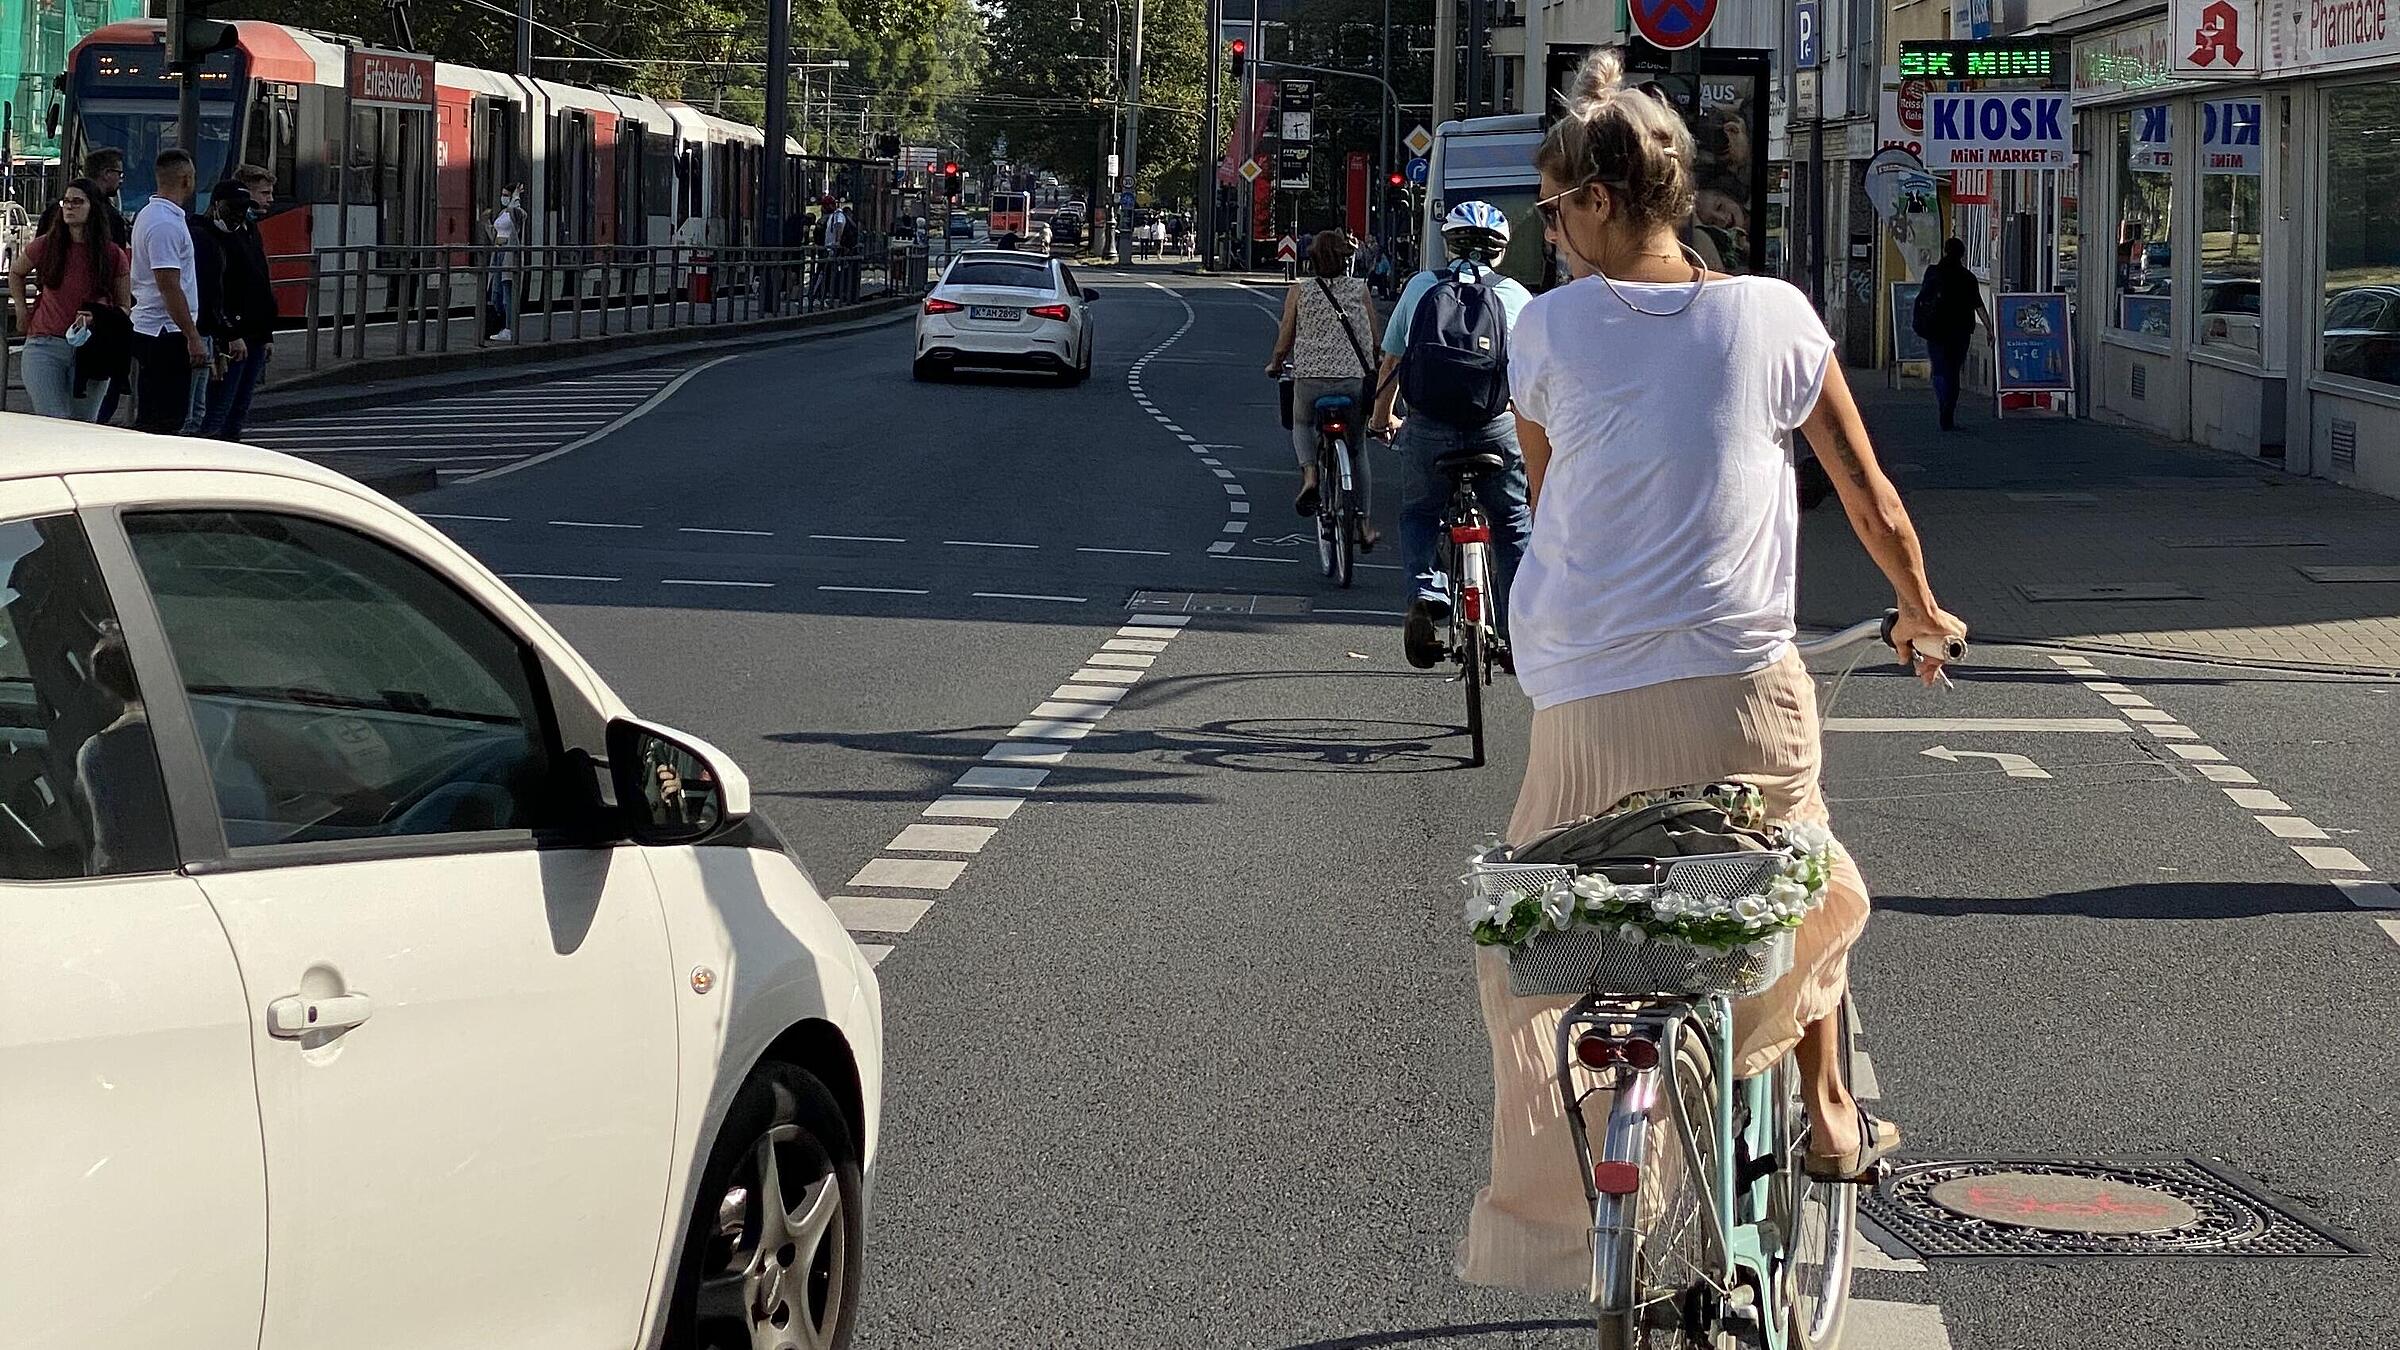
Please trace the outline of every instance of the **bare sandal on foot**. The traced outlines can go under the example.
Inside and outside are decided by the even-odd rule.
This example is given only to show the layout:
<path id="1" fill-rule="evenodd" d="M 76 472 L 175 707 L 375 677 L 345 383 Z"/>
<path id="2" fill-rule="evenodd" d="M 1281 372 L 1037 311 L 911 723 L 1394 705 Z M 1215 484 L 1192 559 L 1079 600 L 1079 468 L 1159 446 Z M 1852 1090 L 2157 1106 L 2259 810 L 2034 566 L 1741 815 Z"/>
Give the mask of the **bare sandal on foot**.
<path id="1" fill-rule="evenodd" d="M 1871 1115 L 1861 1106 L 1857 1111 L 1860 1133 L 1860 1144 L 1844 1155 L 1821 1155 L 1812 1149 L 1806 1155 L 1803 1170 L 1813 1181 L 1834 1184 L 1859 1184 L 1871 1181 L 1878 1165 L 1899 1148 L 1901 1135 L 1897 1125 Z"/>

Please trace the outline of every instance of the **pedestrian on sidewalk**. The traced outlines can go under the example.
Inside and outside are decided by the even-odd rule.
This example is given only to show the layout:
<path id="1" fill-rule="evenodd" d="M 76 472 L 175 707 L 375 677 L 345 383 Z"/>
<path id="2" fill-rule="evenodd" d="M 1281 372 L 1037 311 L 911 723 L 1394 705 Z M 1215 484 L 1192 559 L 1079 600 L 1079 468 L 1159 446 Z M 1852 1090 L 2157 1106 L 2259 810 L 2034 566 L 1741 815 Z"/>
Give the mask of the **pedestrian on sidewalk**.
<path id="1" fill-rule="evenodd" d="M 200 324 L 200 282 L 192 234 L 185 215 L 195 193 L 196 169 L 191 155 L 180 148 L 162 150 L 156 158 L 156 192 L 133 223 L 130 257 L 135 359 L 135 428 L 156 434 L 179 435 L 191 412 L 193 373 L 206 371 L 211 357 Z"/>
<path id="2" fill-rule="evenodd" d="M 1318 399 L 1335 395 L 1354 402 L 1345 433 L 1357 495 L 1360 551 L 1371 551 L 1381 536 L 1370 522 L 1372 476 L 1363 436 L 1373 394 L 1376 369 L 1369 344 L 1379 325 L 1375 307 L 1363 281 L 1348 275 L 1351 254 L 1343 235 L 1328 230 L 1314 235 L 1308 260 L 1311 273 L 1288 285 L 1277 337 L 1266 371 L 1273 378 L 1288 373 L 1293 380 L 1291 435 L 1303 482 L 1293 505 L 1301 517 L 1316 515 L 1321 489 L 1313 412 Z"/>
<path id="3" fill-rule="evenodd" d="M 1953 238 L 1946 242 L 1942 259 L 1926 269 L 1911 318 L 1917 332 L 1928 344 L 1941 430 L 1954 430 L 1961 375 L 1978 319 L 1988 333 L 1993 332 L 1990 317 L 1982 298 L 1980 281 L 1964 261 L 1966 249 L 1963 239 Z"/>
<path id="4" fill-rule="evenodd" d="M 101 147 L 86 153 L 82 165 L 83 174 L 97 186 L 101 194 L 95 207 L 111 238 L 121 249 L 130 247 L 130 224 L 123 214 L 119 200 L 125 173 L 125 151 L 115 147 Z M 109 381 L 100 403 L 97 419 L 101 424 L 112 424 L 127 383 L 122 377 Z M 55 202 L 44 215 L 37 232 L 47 232 L 57 215 L 58 207 Z"/>
<path id="5" fill-rule="evenodd" d="M 197 437 L 204 426 L 212 390 L 223 381 L 234 362 L 247 358 L 247 344 L 242 340 L 226 288 L 226 240 L 215 227 L 214 218 L 219 211 L 247 211 L 247 193 L 230 179 L 212 187 L 209 210 L 188 212 L 185 221 L 191 234 L 200 299 L 197 315 L 210 357 L 207 365 L 192 374 L 188 410 L 179 434 Z"/>
<path id="6" fill-rule="evenodd" d="M 1814 684 L 1792 645 L 1798 521 L 1785 445 L 1801 429 L 1833 463 L 1853 523 L 1899 599 L 1895 648 L 1966 632 L 1933 598 L 1909 515 L 1877 465 L 1828 333 L 1803 293 L 1777 278 L 1713 274 L 1680 238 L 1695 199 L 1693 135 L 1668 104 L 1622 84 L 1622 57 L 1606 49 L 1586 60 L 1537 155 L 1544 231 L 1576 278 L 1531 301 L 1514 331 L 1509 373 L 1536 512 L 1535 538 L 1509 598 L 1518 677 L 1534 705 L 1528 768 L 1508 832 L 1519 846 L 1563 823 L 1614 810 L 1632 793 L 1736 780 L 1763 793 L 1767 820 L 1827 827 Z M 1504 948 L 1484 946 L 1474 962 L 1495 1070 L 1490 1174 L 1457 1252 L 1457 1274 L 1472 1283 L 1536 1290 L 1586 1290 L 1592 1274 L 1591 1215 L 1550 1062 L 1560 1017 L 1573 999 L 1512 996 Z M 1900 1142 L 1896 1127 L 1866 1115 L 1845 1084 L 1837 1029 L 1849 953 L 1867 921 L 1867 894 L 1853 862 L 1835 846 L 1830 885 L 1795 933 L 1795 966 L 1766 993 L 1737 1003 L 1730 1080 L 1763 1072 L 1796 1046 L 1810 1128 L 1804 1166 L 1818 1180 L 1855 1183 Z"/>
<path id="7" fill-rule="evenodd" d="M 243 353 L 229 361 L 224 376 L 212 385 L 200 434 L 206 438 L 241 441 L 247 413 L 270 358 L 278 308 L 270 269 L 256 222 L 273 200 L 273 174 L 258 165 L 239 166 L 232 184 L 221 184 L 213 197 L 209 221 L 224 258 L 224 302 Z"/>
<path id="8" fill-rule="evenodd" d="M 35 415 L 89 422 L 96 420 L 109 383 L 79 383 L 76 372 L 80 351 L 93 337 L 95 310 L 106 306 L 121 310 L 131 306 L 129 253 L 110 238 L 102 207 L 105 198 L 97 181 L 87 177 L 70 184 L 48 216 L 53 223 L 17 253 L 9 271 L 16 330 L 23 335 L 22 375 Z M 32 298 L 29 277 L 40 281 L 38 302 Z"/>
<path id="9" fill-rule="evenodd" d="M 524 185 L 520 183 L 506 189 L 482 223 L 490 249 L 487 297 L 486 337 L 495 342 L 514 341 L 517 258 L 517 249 L 526 241 L 528 220 L 522 205 Z"/>

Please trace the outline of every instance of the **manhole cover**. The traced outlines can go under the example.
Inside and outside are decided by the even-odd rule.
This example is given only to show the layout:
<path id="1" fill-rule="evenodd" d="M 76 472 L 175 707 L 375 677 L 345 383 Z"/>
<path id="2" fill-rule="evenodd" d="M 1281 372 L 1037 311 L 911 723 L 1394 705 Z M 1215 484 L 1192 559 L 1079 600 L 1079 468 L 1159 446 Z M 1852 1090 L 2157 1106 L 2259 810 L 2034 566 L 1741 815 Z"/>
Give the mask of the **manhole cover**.
<path id="1" fill-rule="evenodd" d="M 2098 1176 L 2058 1172 L 2010 1171 L 1954 1176 L 1931 1187 L 1926 1194 L 1935 1203 L 1962 1217 L 2053 1232 L 2124 1235 L 2172 1232 L 2198 1223 L 2200 1211 L 2165 1191 Z"/>
<path id="2" fill-rule="evenodd" d="M 1310 601 L 1306 596 L 1271 594 L 1180 592 L 1138 590 L 1133 593 L 1125 605 L 1128 610 L 1151 612 L 1202 614 L 1233 614 L 1257 617 L 1298 617 L 1310 613 Z"/>
<path id="3" fill-rule="evenodd" d="M 2140 1161 L 2058 1160 L 1976 1160 L 1903 1164 L 1863 1200 L 1866 1212 L 1874 1221 L 1925 1258 L 1972 1260 L 2106 1256 L 2222 1258 L 2358 1256 L 2364 1250 L 2228 1169 L 2193 1158 Z"/>
<path id="4" fill-rule="evenodd" d="M 2017 588 L 2029 602 L 2098 602 L 2195 600 L 2203 598 L 2183 586 L 2167 583 L 2122 582 L 2085 585 L 2021 585 Z"/>

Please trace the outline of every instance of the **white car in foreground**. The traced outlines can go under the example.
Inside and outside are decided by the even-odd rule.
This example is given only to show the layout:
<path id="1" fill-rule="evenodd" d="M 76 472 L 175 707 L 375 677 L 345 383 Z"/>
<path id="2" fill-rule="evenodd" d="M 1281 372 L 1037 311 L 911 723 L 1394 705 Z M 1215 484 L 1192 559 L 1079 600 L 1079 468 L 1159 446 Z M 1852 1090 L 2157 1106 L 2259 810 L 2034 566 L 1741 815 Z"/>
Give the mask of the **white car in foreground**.
<path id="1" fill-rule="evenodd" d="M 1100 293 L 1080 286 L 1069 267 L 1056 260 L 999 249 L 964 252 L 951 263 L 920 304 L 915 330 L 914 376 L 921 380 L 937 378 L 958 367 L 987 367 L 1051 372 L 1067 383 L 1077 383 L 1090 376 L 1093 360 L 1093 331 L 1088 307 Z"/>
<path id="2" fill-rule="evenodd" d="M 868 963 L 753 806 L 742 770 L 706 743 L 638 720 L 547 622 L 463 549 L 390 501 L 338 474 L 274 453 L 0 414 L 0 980 L 0 1342 L 100 1350 L 509 1350 L 845 1344 L 857 1303 L 882 1081 L 880 993 Z"/>

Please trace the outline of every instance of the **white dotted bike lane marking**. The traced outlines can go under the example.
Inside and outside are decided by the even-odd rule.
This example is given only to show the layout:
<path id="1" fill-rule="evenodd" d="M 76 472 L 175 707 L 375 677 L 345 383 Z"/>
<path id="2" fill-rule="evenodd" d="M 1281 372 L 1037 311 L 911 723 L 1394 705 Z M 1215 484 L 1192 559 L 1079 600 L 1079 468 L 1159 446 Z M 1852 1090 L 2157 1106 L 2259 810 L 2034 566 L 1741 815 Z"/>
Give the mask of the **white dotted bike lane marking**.
<path id="1" fill-rule="evenodd" d="M 2201 741 L 2195 732 L 2120 682 L 2112 681 L 2087 656 L 2052 653 L 2052 661 L 2212 783 L 2274 838 L 2282 842 L 2360 909 L 2390 912 L 2375 921 L 2395 943 L 2400 943 L 2400 889 L 2367 875 L 2373 870 L 2350 850 L 2331 843 L 2328 832 L 2293 808 L 2249 771 L 2231 762 L 2224 752 Z"/>
<path id="2" fill-rule="evenodd" d="M 1189 624 L 1188 616 L 1135 615 L 1109 635 L 1081 666 L 984 752 L 979 763 L 962 774 L 852 877 L 843 891 L 827 901 L 873 963 L 879 963 L 892 951 L 894 940 L 910 932 L 935 908 L 935 898 L 958 883 L 970 864 L 1087 736 L 1091 735 Z"/>
<path id="3" fill-rule="evenodd" d="M 1184 320 L 1174 333 L 1135 360 L 1127 372 L 1127 386 L 1138 406 L 1196 456 L 1219 482 L 1227 498 L 1228 519 L 1219 532 L 1222 537 L 1208 545 L 1209 554 L 1229 554 L 1248 531 L 1251 506 L 1245 488 L 1212 452 L 1219 447 L 1203 444 L 1152 401 L 1142 382 L 1144 370 L 1196 324 L 1196 310 L 1182 295 L 1163 283 L 1152 281 L 1145 283 L 1174 300 L 1184 311 Z"/>

